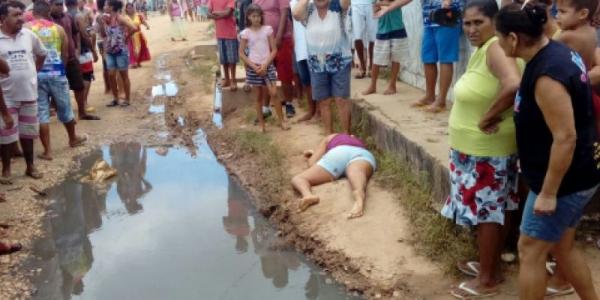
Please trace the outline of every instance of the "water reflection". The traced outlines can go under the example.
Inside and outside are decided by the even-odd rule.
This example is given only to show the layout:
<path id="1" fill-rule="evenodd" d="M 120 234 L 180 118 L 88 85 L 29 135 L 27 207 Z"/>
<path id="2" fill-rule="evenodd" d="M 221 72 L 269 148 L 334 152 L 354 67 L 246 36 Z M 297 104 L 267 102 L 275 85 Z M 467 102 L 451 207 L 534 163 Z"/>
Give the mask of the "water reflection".
<path id="1" fill-rule="evenodd" d="M 104 187 L 81 182 L 77 173 L 49 193 L 51 217 L 46 220 L 47 236 L 36 243 L 34 252 L 42 261 L 29 263 L 32 268 L 41 268 L 42 272 L 34 281 L 38 291 L 35 297 L 41 299 L 306 299 L 348 299 L 347 295 L 337 286 L 323 276 L 298 253 L 279 249 L 280 242 L 270 224 L 256 212 L 243 188 L 228 176 L 205 143 L 198 150 L 204 154 L 193 158 L 182 149 L 170 149 L 169 154 L 134 143 L 114 144 L 93 153 L 82 161 L 85 171 L 97 160 L 104 158 L 118 171 L 118 177 Z"/>

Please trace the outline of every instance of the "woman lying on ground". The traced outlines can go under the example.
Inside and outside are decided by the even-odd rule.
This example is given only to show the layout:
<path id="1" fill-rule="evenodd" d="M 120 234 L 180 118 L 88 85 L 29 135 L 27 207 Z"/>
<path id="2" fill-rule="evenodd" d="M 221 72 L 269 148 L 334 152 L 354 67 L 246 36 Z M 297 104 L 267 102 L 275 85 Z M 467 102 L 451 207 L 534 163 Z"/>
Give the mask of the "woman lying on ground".
<path id="1" fill-rule="evenodd" d="M 320 199 L 312 192 L 311 187 L 315 186 L 336 180 L 345 175 L 350 183 L 355 203 L 348 216 L 349 219 L 360 217 L 363 215 L 367 184 L 376 167 L 375 158 L 366 148 L 363 142 L 357 138 L 353 136 L 345 134 L 334 134 L 326 137 L 321 141 L 316 151 L 308 150 L 303 153 L 308 163 L 308 169 L 297 175 L 292 180 L 292 185 L 302 196 L 299 205 L 299 211 L 302 212 L 311 206 L 319 203 Z"/>

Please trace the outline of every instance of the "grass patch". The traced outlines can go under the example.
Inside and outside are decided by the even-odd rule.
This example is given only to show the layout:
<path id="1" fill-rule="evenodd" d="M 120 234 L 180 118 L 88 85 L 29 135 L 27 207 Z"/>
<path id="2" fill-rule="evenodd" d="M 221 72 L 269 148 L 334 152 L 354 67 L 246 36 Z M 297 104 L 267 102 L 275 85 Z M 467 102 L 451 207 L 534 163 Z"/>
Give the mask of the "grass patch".
<path id="1" fill-rule="evenodd" d="M 353 133 L 364 140 L 377 159 L 378 169 L 374 179 L 383 186 L 395 193 L 399 202 L 405 210 L 412 226 L 414 244 L 418 252 L 441 264 L 446 272 L 456 273 L 456 262 L 477 257 L 477 251 L 474 236 L 470 231 L 458 226 L 442 216 L 437 209 L 432 206 L 429 186 L 425 178 L 425 174 L 414 174 L 406 163 L 402 161 L 394 154 L 376 149 L 374 139 L 368 134 L 370 126 L 367 114 L 363 112 L 358 118 L 353 127 Z"/>

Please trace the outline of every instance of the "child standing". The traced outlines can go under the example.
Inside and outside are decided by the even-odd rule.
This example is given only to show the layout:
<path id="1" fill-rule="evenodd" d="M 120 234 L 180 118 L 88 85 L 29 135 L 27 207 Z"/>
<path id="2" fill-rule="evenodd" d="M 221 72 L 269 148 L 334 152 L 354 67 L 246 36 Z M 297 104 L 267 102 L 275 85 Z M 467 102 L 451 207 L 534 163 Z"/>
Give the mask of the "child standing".
<path id="1" fill-rule="evenodd" d="M 387 88 L 383 94 L 390 95 L 396 93 L 396 83 L 400 67 L 400 59 L 408 57 L 408 44 L 407 35 L 403 21 L 401 7 L 411 2 L 413 0 L 396 0 L 392 2 L 387 0 L 381 0 L 375 3 L 375 17 L 379 17 L 375 44 L 370 87 L 361 94 L 366 95 L 375 93 L 379 70 L 381 66 L 388 66 L 391 60 L 391 75 Z"/>
<path id="2" fill-rule="evenodd" d="M 231 87 L 231 91 L 237 91 L 237 85 L 235 75 L 236 65 L 239 61 L 238 51 L 239 45 L 237 38 L 236 24 L 234 16 L 235 4 L 234 0 L 209 0 L 208 5 L 208 18 L 215 20 L 216 36 L 218 44 L 218 48 L 220 63 L 223 67 L 225 76 L 224 80 L 223 87 Z"/>
<path id="3" fill-rule="evenodd" d="M 262 131 L 265 132 L 265 124 L 262 111 L 262 107 L 265 97 L 265 92 L 269 94 L 275 106 L 277 116 L 279 120 L 281 128 L 285 130 L 289 129 L 286 121 L 283 115 L 281 101 L 275 100 L 277 96 L 277 88 L 276 86 L 277 76 L 273 61 L 277 53 L 272 26 L 264 26 L 264 18 L 262 9 L 258 5 L 250 4 L 246 11 L 246 28 L 240 33 L 241 41 L 241 46 L 239 52 L 240 57 L 246 65 L 246 79 L 248 84 L 256 89 L 257 93 L 256 111 Z M 243 51 L 248 47 L 248 55 Z"/>

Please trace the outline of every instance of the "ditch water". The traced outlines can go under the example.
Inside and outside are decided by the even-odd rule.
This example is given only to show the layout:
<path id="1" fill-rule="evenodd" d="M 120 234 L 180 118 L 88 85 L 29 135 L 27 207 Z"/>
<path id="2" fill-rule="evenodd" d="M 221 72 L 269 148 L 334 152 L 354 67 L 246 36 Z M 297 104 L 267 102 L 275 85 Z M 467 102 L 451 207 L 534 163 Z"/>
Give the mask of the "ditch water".
<path id="1" fill-rule="evenodd" d="M 341 286 L 295 251 L 277 250 L 271 246 L 279 243 L 275 230 L 254 208 L 243 188 L 229 176 L 200 134 L 197 153 L 193 158 L 185 149 L 171 148 L 167 151 L 145 147 L 137 143 L 119 143 L 102 148 L 83 158 L 81 170 L 67 178 L 63 183 L 47 193 L 51 202 L 46 223 L 47 235 L 35 243 L 31 267 L 41 271 L 34 279 L 36 299 L 296 299 L 358 299 L 347 294 Z M 104 159 L 118 171 L 118 176 L 101 187 L 80 180 L 98 159 Z"/>

